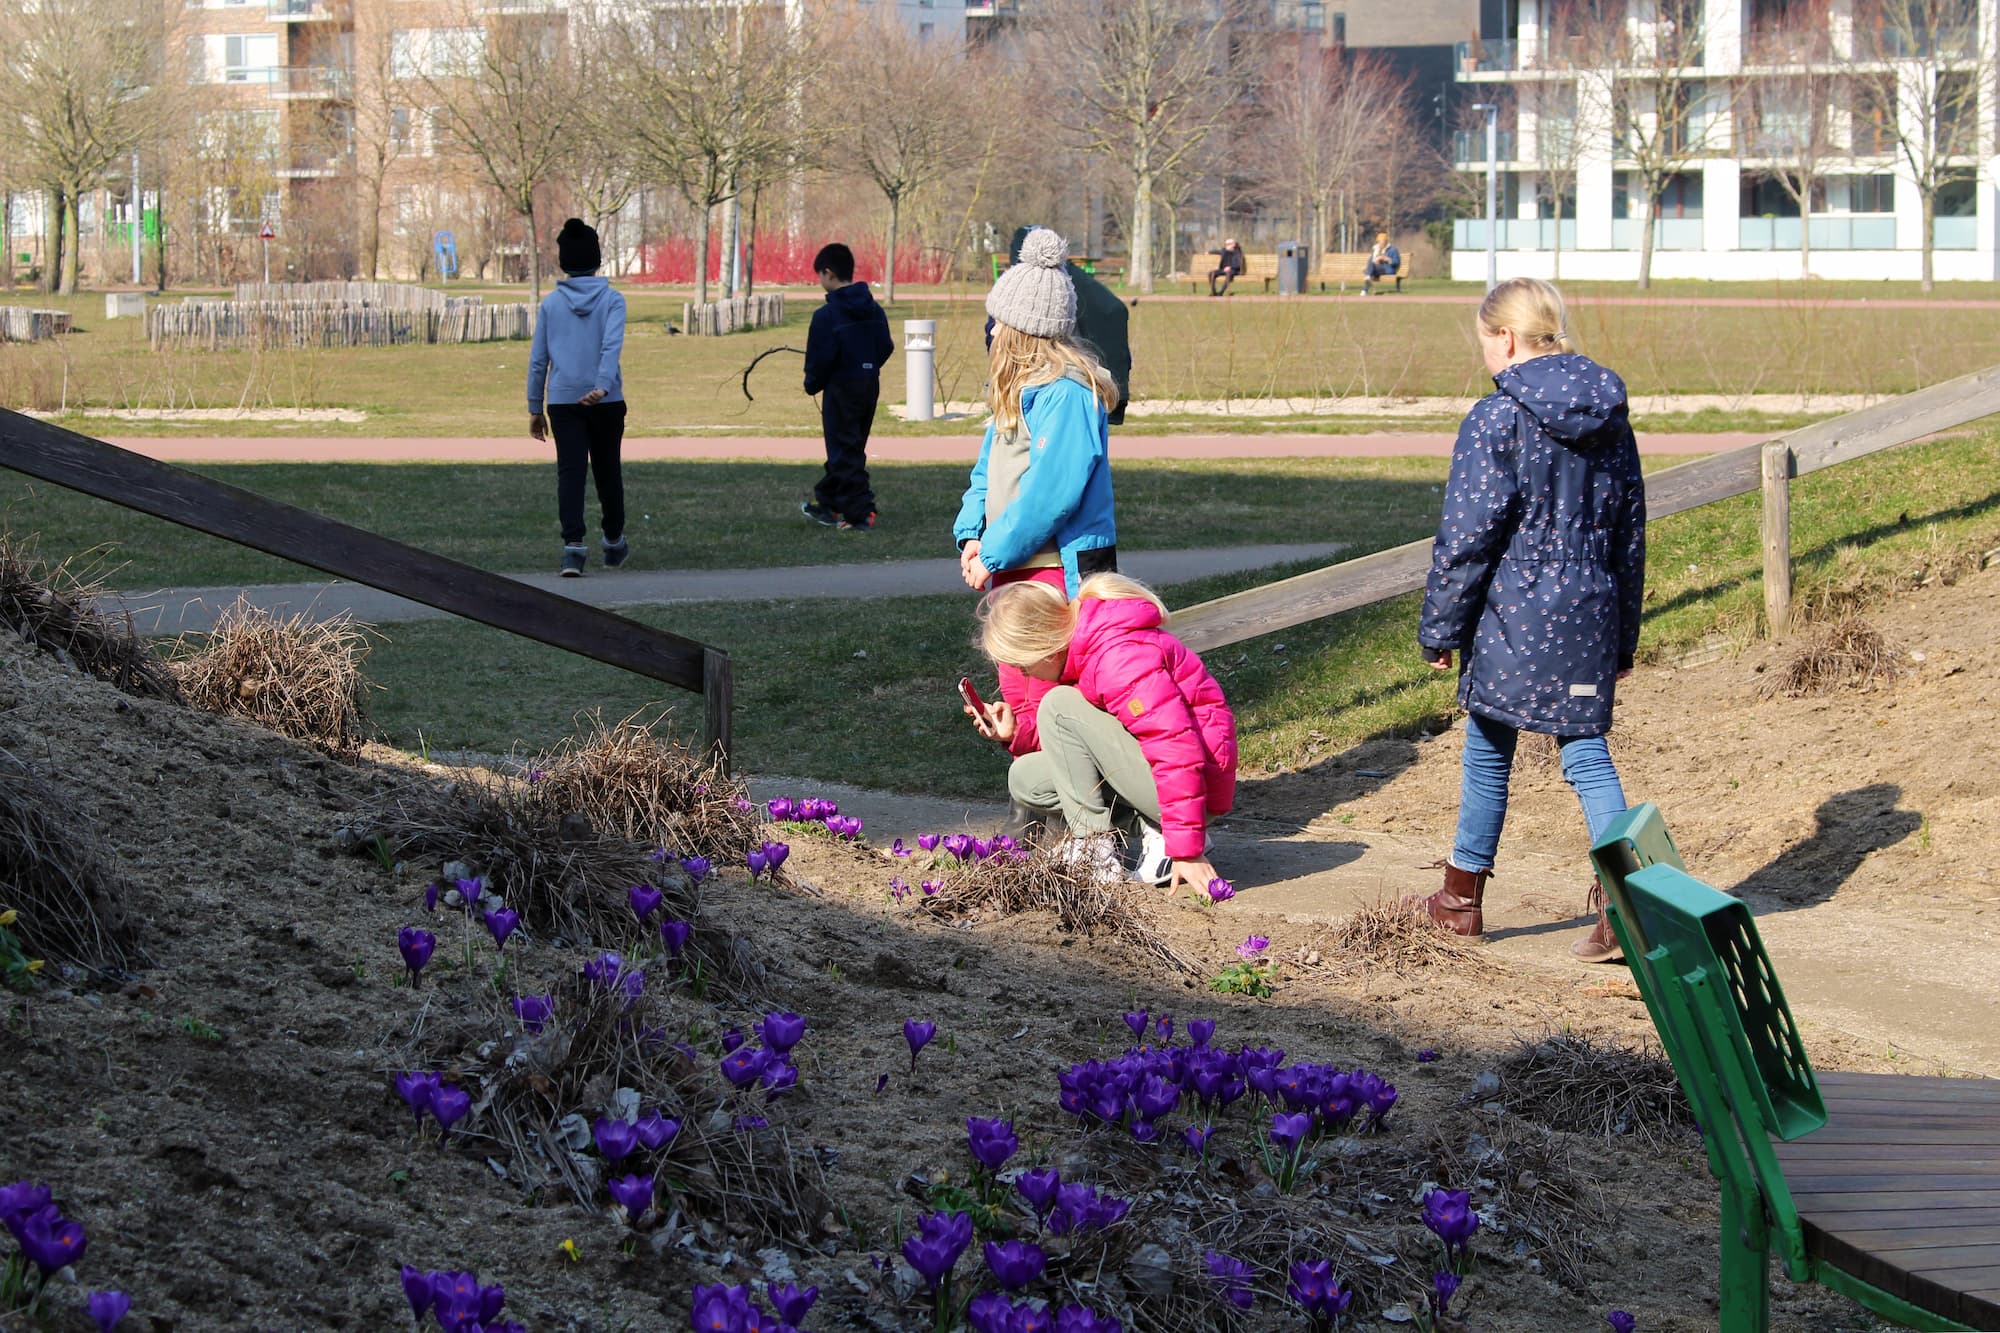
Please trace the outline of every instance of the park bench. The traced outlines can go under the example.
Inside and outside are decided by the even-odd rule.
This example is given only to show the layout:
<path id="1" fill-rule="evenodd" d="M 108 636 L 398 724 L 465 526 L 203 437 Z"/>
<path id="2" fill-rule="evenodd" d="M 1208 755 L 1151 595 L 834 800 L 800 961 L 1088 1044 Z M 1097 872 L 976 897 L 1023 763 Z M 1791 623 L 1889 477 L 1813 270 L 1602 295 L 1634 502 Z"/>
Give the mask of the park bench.
<path id="1" fill-rule="evenodd" d="M 1261 284 L 1261 290 L 1268 294 L 1277 276 L 1278 255 L 1244 252 L 1245 270 L 1235 280 L 1235 285 L 1246 285 L 1254 281 Z M 1220 256 L 1211 251 L 1199 265 L 1200 271 L 1187 274 L 1194 294 L 1200 294 L 1208 290 L 1208 271 L 1214 267 Z"/>
<path id="2" fill-rule="evenodd" d="M 1701 1129 L 1711 1172 L 1722 1185 L 1719 1333 L 1761 1333 L 1768 1327 L 1769 1261 L 1774 1250 L 1794 1282 L 1816 1282 L 1905 1327 L 1926 1330 L 2000 1329 L 2000 1080 L 1837 1073 L 1815 1076 L 1747 906 L 1686 874 L 1656 807 L 1645 803 L 1622 815 L 1597 842 L 1591 854 L 1625 958 Z"/>
<path id="3" fill-rule="evenodd" d="M 1322 293 L 1331 286 L 1362 286 L 1366 280 L 1367 253 L 1345 253 L 1329 252 L 1322 255 L 1320 263 L 1314 276 Z M 1396 290 L 1400 293 L 1404 279 L 1412 276 L 1413 258 L 1405 251 L 1397 273 L 1393 275 Z"/>

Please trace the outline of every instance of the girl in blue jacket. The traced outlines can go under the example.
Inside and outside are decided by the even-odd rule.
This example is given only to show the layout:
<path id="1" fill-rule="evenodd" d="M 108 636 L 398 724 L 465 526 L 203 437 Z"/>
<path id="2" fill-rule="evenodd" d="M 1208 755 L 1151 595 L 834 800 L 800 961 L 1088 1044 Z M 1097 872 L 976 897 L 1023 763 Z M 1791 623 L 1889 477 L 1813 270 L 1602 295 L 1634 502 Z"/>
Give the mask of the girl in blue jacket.
<path id="1" fill-rule="evenodd" d="M 1438 891 L 1418 901 L 1435 922 L 1459 934 L 1477 936 L 1483 931 L 1482 901 L 1504 824 L 1511 767 L 1521 729 L 1558 737 L 1564 776 L 1578 796 L 1593 840 L 1627 805 L 1607 747 L 1616 681 L 1630 673 L 1637 644 L 1644 582 L 1645 499 L 1624 384 L 1615 373 L 1570 350 L 1563 299 L 1553 284 L 1519 277 L 1494 287 L 1480 307 L 1475 332 L 1498 391 L 1478 402 L 1460 426 L 1420 622 L 1419 642 L 1431 667 L 1446 671 L 1460 653 L 1459 704 L 1468 712 L 1457 835 Z M 1592 884 L 1596 926 L 1572 950 L 1582 962 L 1613 961 L 1621 956 L 1603 909 L 1602 891 Z"/>
<path id="2" fill-rule="evenodd" d="M 1119 402 L 1118 386 L 1088 347 L 1075 340 L 1077 293 L 1066 271 L 1068 244 L 1053 231 L 1037 227 L 1022 242 L 1019 260 L 1001 275 L 985 303 L 994 325 L 990 354 L 989 404 L 993 413 L 954 528 L 964 580 L 974 590 L 1025 580 L 1043 581 L 1073 597 L 1085 576 L 1116 570 L 1116 542 L 1106 414 Z M 1004 664 L 997 668 L 1001 693 L 1016 723 L 1009 748 L 1017 756 L 1037 750 L 1036 706 L 1050 686 Z"/>

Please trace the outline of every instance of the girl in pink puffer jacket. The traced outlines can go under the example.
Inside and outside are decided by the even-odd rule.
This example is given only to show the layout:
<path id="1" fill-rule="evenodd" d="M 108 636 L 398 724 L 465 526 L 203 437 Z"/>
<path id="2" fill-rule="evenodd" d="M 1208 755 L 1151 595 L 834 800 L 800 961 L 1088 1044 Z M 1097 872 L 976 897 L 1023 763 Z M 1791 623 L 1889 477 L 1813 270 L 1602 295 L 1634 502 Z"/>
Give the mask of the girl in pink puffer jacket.
<path id="1" fill-rule="evenodd" d="M 1017 757 L 1009 772 L 1010 793 L 1026 809 L 1064 817 L 1079 856 L 1108 871 L 1115 855 L 1106 838 L 1123 815 L 1141 820 L 1136 876 L 1176 892 L 1184 883 L 1204 892 L 1216 873 L 1207 859 L 1207 820 L 1232 809 L 1237 762 L 1235 720 L 1221 689 L 1195 653 L 1166 631 L 1167 609 L 1149 589 L 1118 574 L 1100 574 L 1084 580 L 1073 603 L 1039 582 L 1005 585 L 982 603 L 982 645 L 989 658 L 1056 685 L 1040 702 L 1040 749 Z M 971 713 L 981 734 L 1007 743 L 1016 721 L 1004 701 Z"/>

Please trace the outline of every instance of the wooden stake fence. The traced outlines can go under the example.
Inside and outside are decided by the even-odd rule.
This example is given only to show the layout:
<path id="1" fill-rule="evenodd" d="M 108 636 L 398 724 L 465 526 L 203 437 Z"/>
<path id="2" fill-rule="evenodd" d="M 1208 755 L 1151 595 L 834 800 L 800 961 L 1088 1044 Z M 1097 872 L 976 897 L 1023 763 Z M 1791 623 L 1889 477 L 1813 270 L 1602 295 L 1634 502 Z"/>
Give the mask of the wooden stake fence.
<path id="1" fill-rule="evenodd" d="M 25 342 L 38 341 L 69 333 L 71 327 L 71 315 L 67 310 L 41 309 L 12 305 L 0 305 L 0 342 L 10 341 Z"/>
<path id="2" fill-rule="evenodd" d="M 785 293 L 770 293 L 736 298 L 703 304 L 684 303 L 682 329 L 689 334 L 714 336 L 782 323 L 785 317 Z"/>

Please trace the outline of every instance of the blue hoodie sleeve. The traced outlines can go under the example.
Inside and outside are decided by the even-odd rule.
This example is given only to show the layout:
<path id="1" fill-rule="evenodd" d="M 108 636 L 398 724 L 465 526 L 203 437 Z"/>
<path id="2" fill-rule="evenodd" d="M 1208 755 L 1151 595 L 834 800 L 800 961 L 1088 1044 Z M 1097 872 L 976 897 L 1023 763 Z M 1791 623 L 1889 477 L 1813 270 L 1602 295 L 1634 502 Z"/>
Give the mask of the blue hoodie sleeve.
<path id="1" fill-rule="evenodd" d="M 804 390 L 808 395 L 823 392 L 838 363 L 837 337 L 833 329 L 833 314 L 830 306 L 824 304 L 811 316 L 805 353 Z"/>
<path id="2" fill-rule="evenodd" d="M 545 390 L 550 361 L 547 330 L 547 311 L 546 302 L 537 310 L 532 337 L 526 389 L 528 408 L 531 415 L 542 415 L 545 410 Z"/>
<path id="3" fill-rule="evenodd" d="M 1024 416 L 1024 425 L 1034 440 L 1034 451 L 1015 498 L 983 533 L 981 559 L 990 571 L 1017 568 L 1050 543 L 1066 519 L 1080 506 L 1092 474 L 1105 458 L 1098 422 L 1102 410 L 1093 393 L 1073 381 L 1061 380 L 1042 389 Z"/>
<path id="4" fill-rule="evenodd" d="M 1619 670 L 1630 669 L 1634 664 L 1643 614 L 1646 551 L 1646 504 L 1644 482 L 1638 459 L 1635 439 L 1628 428 L 1622 447 L 1628 460 L 1629 484 L 1612 534 L 1611 561 L 1618 584 L 1619 606 Z"/>
<path id="5" fill-rule="evenodd" d="M 620 361 L 627 317 L 626 304 L 621 294 L 608 292 L 594 387 L 608 394 L 620 383 Z"/>
<path id="6" fill-rule="evenodd" d="M 1519 482 L 1506 447 L 1513 442 L 1515 406 L 1496 394 L 1475 406 L 1463 423 L 1455 446 L 1420 621 L 1418 643 L 1430 649 L 1459 649 L 1467 642 L 1484 607 L 1487 588 L 1511 537 L 1519 498 Z"/>
<path id="7" fill-rule="evenodd" d="M 978 459 L 972 471 L 953 530 L 955 544 L 962 548 L 966 542 L 980 537 L 985 527 L 985 509 L 987 493 L 987 474 L 990 451 L 994 436 L 994 426 L 989 422 L 983 439 Z"/>

